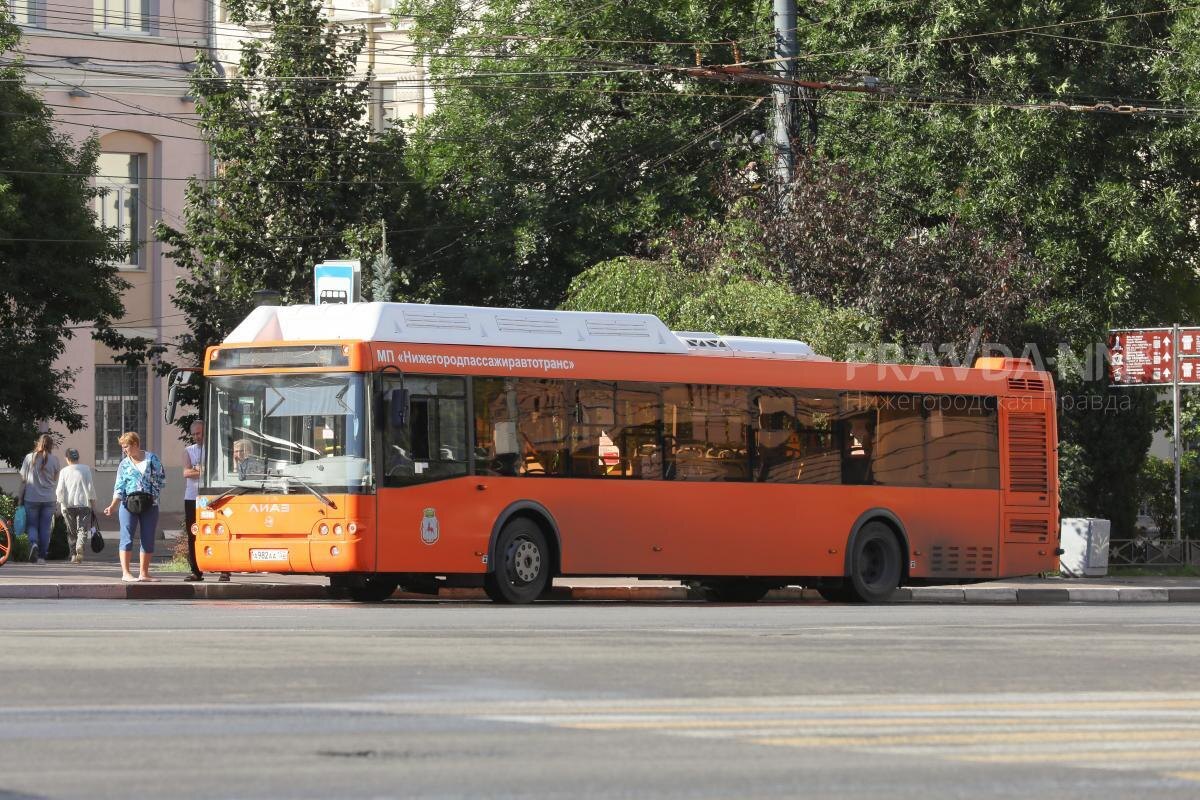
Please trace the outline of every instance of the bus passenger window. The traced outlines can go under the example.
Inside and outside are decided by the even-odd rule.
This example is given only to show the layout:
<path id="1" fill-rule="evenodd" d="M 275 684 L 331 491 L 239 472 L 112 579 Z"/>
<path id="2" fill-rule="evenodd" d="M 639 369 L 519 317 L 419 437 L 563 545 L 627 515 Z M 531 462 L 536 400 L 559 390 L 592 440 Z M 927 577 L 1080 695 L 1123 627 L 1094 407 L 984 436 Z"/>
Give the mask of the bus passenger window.
<path id="1" fill-rule="evenodd" d="M 759 482 L 782 483 L 796 482 L 803 464 L 800 438 L 797 427 L 795 398 L 786 390 L 766 389 L 755 400 L 757 422 L 755 436 L 754 480 Z"/>

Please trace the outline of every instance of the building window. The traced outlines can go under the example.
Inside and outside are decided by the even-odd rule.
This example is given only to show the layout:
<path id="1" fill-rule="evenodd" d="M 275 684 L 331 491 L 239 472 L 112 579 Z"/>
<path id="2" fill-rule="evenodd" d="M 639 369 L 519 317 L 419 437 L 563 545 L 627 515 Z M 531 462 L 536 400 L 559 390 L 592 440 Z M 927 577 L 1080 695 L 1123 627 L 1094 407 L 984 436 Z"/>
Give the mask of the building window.
<path id="1" fill-rule="evenodd" d="M 380 110 L 378 131 L 386 131 L 400 124 L 407 118 L 416 115 L 422 98 L 423 90 L 422 79 L 418 73 L 400 80 L 379 83 Z"/>
<path id="2" fill-rule="evenodd" d="M 96 199 L 99 222 L 103 227 L 112 227 L 118 229 L 120 242 L 129 247 L 122 269 L 137 270 L 144 269 L 145 230 L 142 209 L 144 203 L 142 186 L 145 169 L 145 155 L 118 153 L 100 153 L 98 164 L 97 187 L 103 191 Z"/>
<path id="3" fill-rule="evenodd" d="M 22 26 L 36 27 L 41 25 L 41 17 L 44 10 L 44 0 L 10 0 L 9 6 L 15 23 Z"/>
<path id="4" fill-rule="evenodd" d="M 150 32 L 151 9 L 149 0 L 94 0 L 94 9 L 97 27 L 107 30 L 113 30 L 146 33 Z"/>
<path id="5" fill-rule="evenodd" d="M 146 438 L 147 376 L 145 367 L 131 368 L 119 365 L 95 367 L 95 430 L 96 464 L 113 466 L 119 463 L 122 457 L 119 438 L 126 431 L 137 431 L 145 444 Z"/>

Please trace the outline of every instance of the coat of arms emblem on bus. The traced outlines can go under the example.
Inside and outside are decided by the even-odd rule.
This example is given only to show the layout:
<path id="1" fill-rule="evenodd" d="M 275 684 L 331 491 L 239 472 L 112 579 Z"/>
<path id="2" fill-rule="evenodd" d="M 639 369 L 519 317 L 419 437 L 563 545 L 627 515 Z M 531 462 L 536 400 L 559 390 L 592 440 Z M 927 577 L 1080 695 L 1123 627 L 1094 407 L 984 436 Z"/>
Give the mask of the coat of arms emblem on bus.
<path id="1" fill-rule="evenodd" d="M 424 509 L 421 525 L 421 538 L 424 543 L 428 545 L 432 545 L 438 541 L 440 532 L 435 508 Z"/>

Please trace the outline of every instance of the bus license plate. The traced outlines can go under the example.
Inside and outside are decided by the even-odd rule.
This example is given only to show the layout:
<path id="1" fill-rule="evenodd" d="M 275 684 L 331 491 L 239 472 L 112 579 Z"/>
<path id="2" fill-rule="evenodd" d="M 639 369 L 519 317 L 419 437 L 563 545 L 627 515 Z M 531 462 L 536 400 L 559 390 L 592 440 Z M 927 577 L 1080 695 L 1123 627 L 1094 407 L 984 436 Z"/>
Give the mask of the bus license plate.
<path id="1" fill-rule="evenodd" d="M 288 561 L 288 549 L 250 549 L 250 560 L 255 561 L 282 562 Z"/>

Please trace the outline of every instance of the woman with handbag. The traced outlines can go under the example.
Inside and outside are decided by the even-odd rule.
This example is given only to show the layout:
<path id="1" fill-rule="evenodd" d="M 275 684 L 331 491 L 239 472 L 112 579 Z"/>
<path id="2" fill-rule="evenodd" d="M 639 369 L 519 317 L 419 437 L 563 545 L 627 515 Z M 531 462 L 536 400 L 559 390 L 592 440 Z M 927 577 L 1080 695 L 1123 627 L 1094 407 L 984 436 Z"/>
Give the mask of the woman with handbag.
<path id="1" fill-rule="evenodd" d="M 118 439 L 125 454 L 118 468 L 113 499 L 103 513 L 108 517 L 119 505 L 120 535 L 119 554 L 123 581 L 156 581 L 148 573 L 153 552 L 159 512 L 158 499 L 166 480 L 165 469 L 156 455 L 142 449 L 139 434 L 127 431 Z M 134 532 L 140 534 L 139 576 L 135 577 L 130 568 Z"/>
<path id="2" fill-rule="evenodd" d="M 27 454 L 22 463 L 20 471 L 21 483 L 17 501 L 26 508 L 26 529 L 31 545 L 31 561 L 36 557 L 37 564 L 44 564 L 49 549 L 54 512 L 57 501 L 56 492 L 58 476 L 62 466 L 57 456 L 52 453 L 54 444 L 50 434 L 42 434 L 36 440 L 33 452 Z"/>

